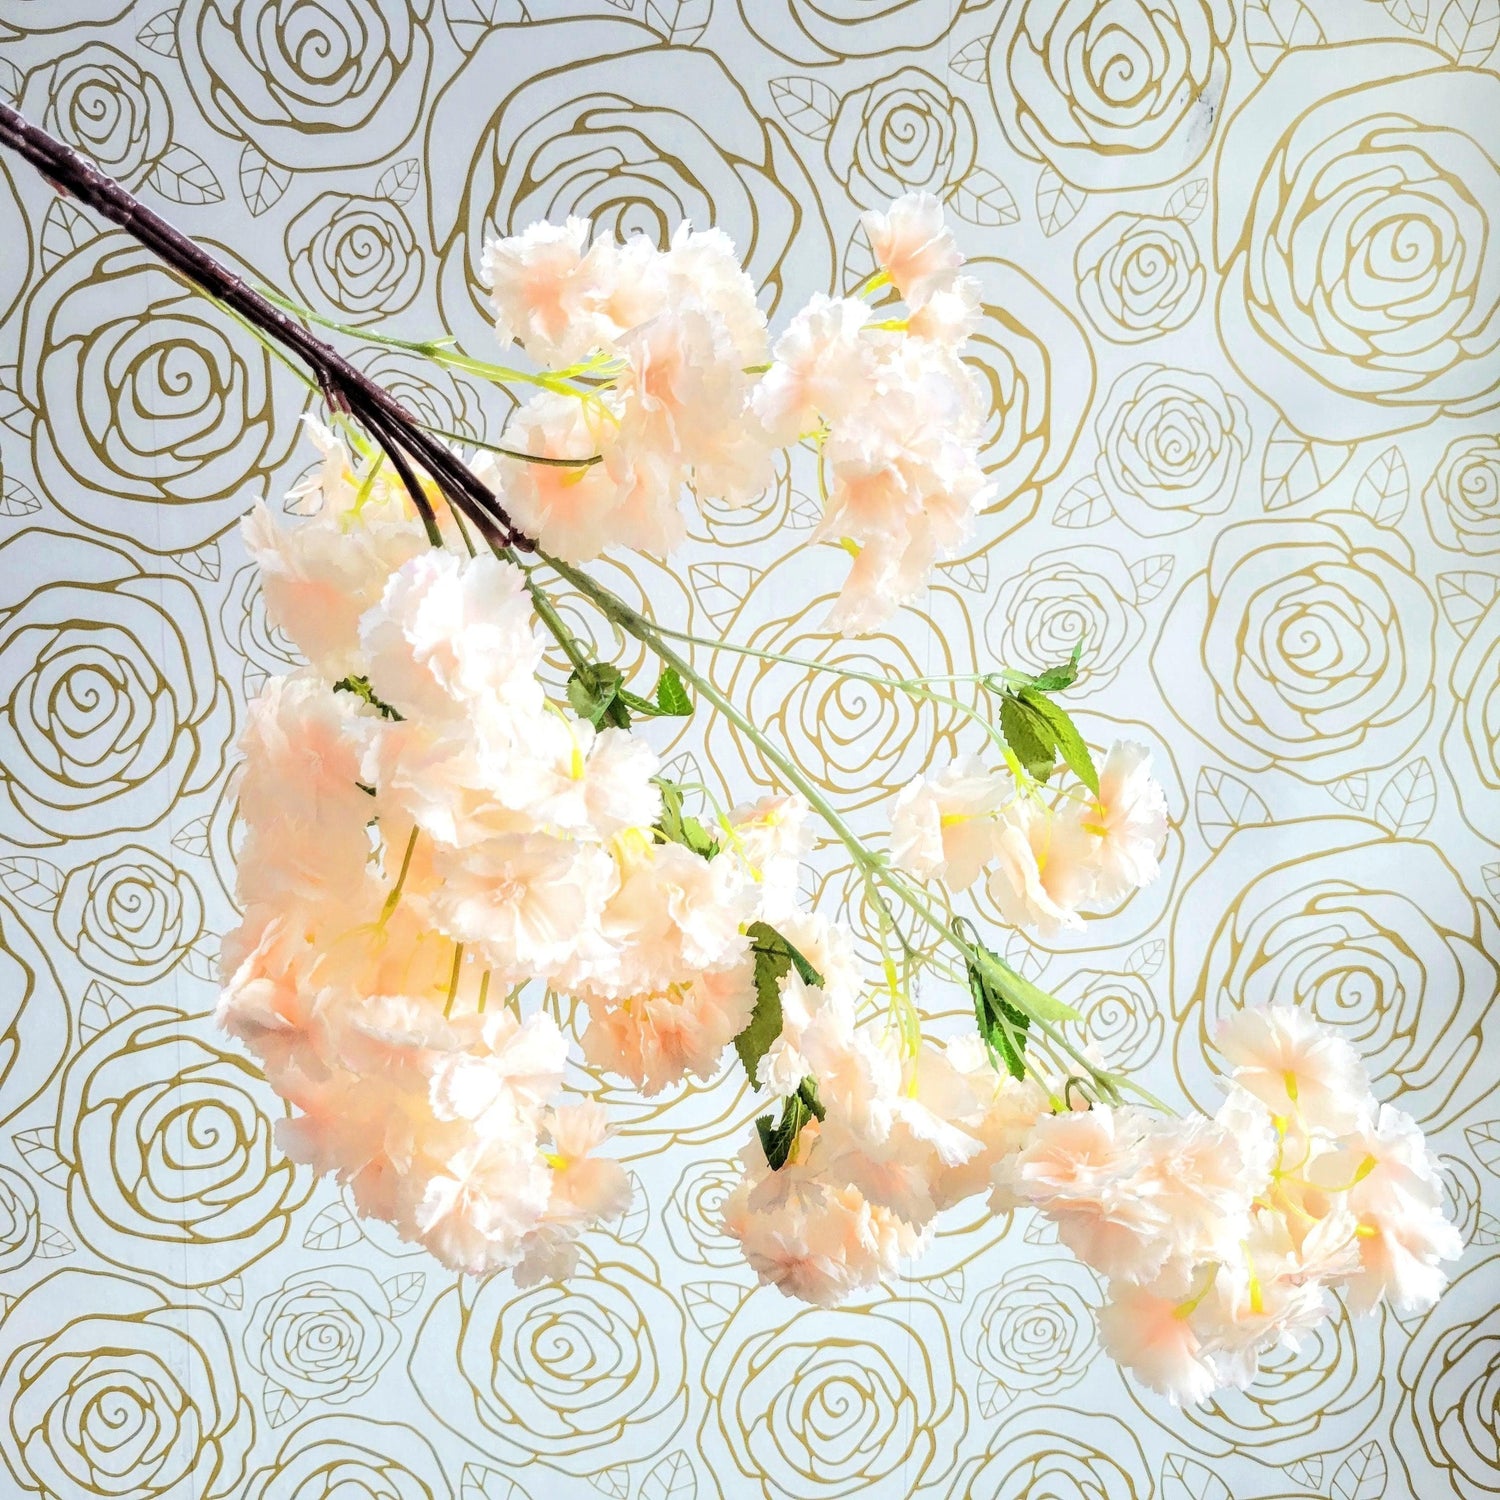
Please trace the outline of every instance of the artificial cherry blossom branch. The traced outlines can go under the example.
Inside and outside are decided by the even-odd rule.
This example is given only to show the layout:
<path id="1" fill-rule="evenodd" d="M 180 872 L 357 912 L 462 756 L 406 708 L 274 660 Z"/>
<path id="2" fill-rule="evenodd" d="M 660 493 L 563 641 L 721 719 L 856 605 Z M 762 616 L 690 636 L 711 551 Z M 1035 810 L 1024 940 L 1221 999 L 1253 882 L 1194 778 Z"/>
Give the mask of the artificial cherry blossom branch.
<path id="1" fill-rule="evenodd" d="M 256 290 L 69 147 L 29 122 L 12 107 L 0 105 L 0 142 L 17 151 L 57 187 L 128 232 L 198 290 L 207 294 L 265 341 L 291 350 L 310 370 L 309 384 L 318 387 L 334 413 L 354 416 L 387 454 L 422 521 L 430 542 L 442 546 L 435 515 L 413 463 L 428 471 L 457 513 L 467 515 L 494 547 L 533 551 L 535 544 L 517 530 L 491 490 L 449 449 L 434 439 L 396 399 L 298 322 L 299 317 L 496 381 L 514 380 L 587 400 L 592 392 L 569 383 L 575 373 L 586 378 L 597 366 L 534 374 L 452 353 L 440 342 L 420 342 L 343 327 L 279 296 Z M 1010 987 L 1022 985 L 1053 1007 L 1055 1003 L 987 950 L 965 943 L 931 905 L 868 849 L 809 778 L 706 679 L 666 643 L 663 632 L 585 574 L 548 557 L 555 570 L 592 599 L 602 611 L 690 681 L 743 731 L 821 816 L 850 853 L 883 914 L 909 956 L 914 956 L 885 895 L 889 892 L 957 950 L 967 964 L 991 971 Z M 1050 1042 L 1080 1063 L 1105 1098 L 1119 1096 L 1110 1075 L 1090 1064 L 1034 1004 L 1018 1002 Z M 539 614 L 576 668 L 582 664 L 577 648 L 541 588 L 527 573 L 528 585 Z M 961 710 L 999 742 L 992 724 L 962 700 L 902 681 L 902 689 Z M 500 448 L 507 456 L 568 467 L 586 467 L 599 458 L 544 458 Z M 841 675 L 882 685 L 885 680 L 849 669 Z M 820 490 L 827 495 L 821 440 L 818 453 Z"/>

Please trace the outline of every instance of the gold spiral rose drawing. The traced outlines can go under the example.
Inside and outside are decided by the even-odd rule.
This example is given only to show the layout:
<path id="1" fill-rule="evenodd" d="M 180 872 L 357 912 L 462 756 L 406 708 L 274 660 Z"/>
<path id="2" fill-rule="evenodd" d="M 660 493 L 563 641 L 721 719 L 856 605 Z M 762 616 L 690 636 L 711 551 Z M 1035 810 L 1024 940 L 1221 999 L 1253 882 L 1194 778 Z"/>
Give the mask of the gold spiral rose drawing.
<path id="1" fill-rule="evenodd" d="M 178 1251 L 176 1278 L 184 1286 L 211 1286 L 227 1280 L 274 1250 L 286 1238 L 290 1216 L 310 1196 L 311 1178 L 274 1148 L 267 1086 L 248 1063 L 197 1038 L 175 1011 L 149 1006 L 126 1013 L 96 1034 L 69 1062 L 61 1087 L 56 1126 L 56 1152 L 65 1173 L 70 1219 L 89 1249 L 118 1267 L 136 1266 L 158 1246 Z M 278 1100 L 277 1114 L 289 1112 Z"/>
<path id="2" fill-rule="evenodd" d="M 241 1393 L 231 1347 L 222 1323 L 211 1310 L 173 1305 L 159 1290 L 131 1278 L 66 1269 L 30 1287 L 0 1323 L 0 1453 L 18 1483 L 41 1496 L 131 1494 L 146 1500 L 229 1500 L 240 1495 L 255 1425 L 247 1398 Z"/>
<path id="3" fill-rule="evenodd" d="M 401 312 L 412 303 L 423 280 L 425 259 L 402 207 L 386 198 L 329 192 L 318 197 L 290 221 L 285 235 L 293 287 L 309 306 L 331 310 L 357 325 Z"/>
<path id="4" fill-rule="evenodd" d="M 966 176 L 976 159 L 976 131 L 972 114 L 963 99 L 956 99 L 943 82 L 922 69 L 909 66 L 841 97 L 826 142 L 827 158 L 855 203 L 868 208 L 878 207 L 908 190 L 924 190 L 942 196 Z"/>
<path id="5" fill-rule="evenodd" d="M 1103 336 L 1115 342 L 1132 345 L 1181 328 L 1193 317 L 1202 301 L 1208 277 L 1188 226 L 1178 218 L 1116 213 L 1080 242 L 1075 258 L 1079 300 L 1089 321 Z"/>
<path id="6" fill-rule="evenodd" d="M 179 797 L 206 789 L 222 771 L 231 724 L 230 698 L 215 661 L 213 638 L 199 598 L 184 578 L 148 575 L 121 550 L 43 529 L 20 532 L 0 545 L 0 812 L 0 837 L 24 847 L 51 844 L 75 835 L 147 828 L 160 820 Z"/>
<path id="7" fill-rule="evenodd" d="M 778 126 L 757 116 L 740 86 L 710 51 L 661 47 L 654 31 L 633 21 L 604 17 L 492 28 L 436 102 L 429 125 L 429 184 L 434 237 L 442 259 L 439 290 L 446 327 L 482 337 L 490 322 L 479 280 L 479 257 L 485 235 L 516 231 L 536 220 L 578 214 L 622 238 L 637 230 L 663 243 L 680 220 L 723 228 L 774 310 L 784 283 L 793 275 L 799 289 L 832 285 L 832 249 L 816 193 Z M 714 99 L 712 129 L 683 108 L 684 99 Z M 436 143 L 461 139 L 477 143 L 469 158 Z"/>
<path id="8" fill-rule="evenodd" d="M 311 151 L 321 166 L 344 167 L 378 161 L 400 145 L 416 125 L 426 95 L 432 46 L 428 29 L 433 0 L 342 0 L 336 4 L 305 5 L 298 0 L 188 0 L 176 9 L 175 44 L 188 87 L 207 121 L 221 132 L 247 140 L 272 162 L 296 168 Z"/>
<path id="9" fill-rule="evenodd" d="M 1495 360 L 1500 347 L 1500 291 L 1490 263 L 1500 215 L 1500 146 L 1475 125 L 1500 115 L 1500 74 L 1452 66 L 1443 55 L 1417 42 L 1373 41 L 1287 51 L 1230 122 L 1222 148 L 1215 200 L 1217 260 L 1223 273 L 1218 302 L 1221 343 L 1241 375 L 1309 436 L 1342 443 L 1423 425 L 1439 415 L 1468 416 L 1496 405 Z"/>
<path id="10" fill-rule="evenodd" d="M 1000 536 L 1032 518 L 1042 486 L 1062 471 L 1072 453 L 1094 394 L 1095 360 L 1085 332 L 1071 312 L 1020 266 L 996 259 L 976 258 L 966 265 L 981 285 L 981 319 L 972 340 L 969 360 L 988 396 L 987 432 L 981 459 L 997 490 L 987 514 L 1000 517 Z M 986 537 L 996 536 L 996 521 L 985 522 Z"/>
<path id="11" fill-rule="evenodd" d="M 1139 535 L 1154 537 L 1186 529 L 1203 517 L 1223 513 L 1232 502 L 1251 440 L 1246 405 L 1207 374 L 1143 363 L 1123 373 L 1112 386 L 1095 421 L 1100 449 L 1093 477 L 1113 513 Z"/>
<path id="12" fill-rule="evenodd" d="M 156 553 L 195 547 L 223 532 L 245 509 L 245 490 L 263 489 L 291 452 L 302 391 L 289 374 L 251 336 L 214 314 L 145 251 L 120 234 L 107 233 L 89 240 L 59 261 L 29 295 L 21 332 L 19 394 L 32 413 L 32 464 L 50 499 L 82 527 L 128 538 Z"/>
<path id="13" fill-rule="evenodd" d="M 669 1445 L 687 1416 L 684 1315 L 650 1257 L 628 1245 L 612 1243 L 593 1253 L 585 1246 L 582 1266 L 569 1281 L 519 1289 L 504 1275 L 445 1292 L 430 1309 L 412 1354 L 409 1372 L 425 1405 L 437 1420 L 465 1440 L 508 1464 L 524 1466 L 539 1461 L 574 1476 L 652 1456 Z"/>
<path id="14" fill-rule="evenodd" d="M 956 4 L 936 7 L 924 0 L 808 0 L 736 0 L 741 17 L 759 41 L 780 56 L 805 64 L 833 62 L 843 59 L 906 54 L 922 50 L 943 39 L 966 11 L 981 8 L 974 0 L 961 0 Z"/>
<path id="15" fill-rule="evenodd" d="M 1228 43 L 1236 22 L 1230 0 L 1132 0 L 1109 6 L 1082 5 L 1073 0 L 1016 0 L 1003 8 L 990 45 L 988 69 L 991 97 L 1009 143 L 1020 154 L 1046 163 L 1065 181 L 1082 190 L 1136 188 L 1168 182 L 1191 167 L 1207 150 L 1229 73 Z"/>
<path id="16" fill-rule="evenodd" d="M 962 1348 L 981 1373 L 975 1390 L 981 1416 L 993 1418 L 1020 1395 L 1052 1396 L 1081 1382 L 1098 1351 L 1094 1319 L 1102 1298 L 1098 1281 L 1088 1269 L 1068 1259 L 1053 1262 L 1011 1267 L 969 1305 L 962 1326 Z"/>
<path id="17" fill-rule="evenodd" d="M 91 157 L 110 175 L 132 187 L 141 185 L 172 139 L 172 109 L 167 93 L 161 82 L 135 60 L 103 42 L 94 41 L 30 74 L 22 103 L 49 131 Z"/>
<path id="18" fill-rule="evenodd" d="M 791 1311 L 748 1297 L 717 1338 L 701 1377 L 710 1403 L 699 1438 L 723 1500 L 755 1495 L 770 1500 L 793 1493 L 803 1500 L 835 1500 L 881 1487 L 910 1496 L 936 1496 L 953 1469 L 968 1402 L 956 1377 L 948 1331 L 936 1304 L 914 1298 L 836 1309 Z"/>
<path id="19" fill-rule="evenodd" d="M 993 659 L 1010 668 L 1034 673 L 1044 671 L 1049 664 L 1068 659 L 1077 644 L 1087 641 L 1088 655 L 1074 691 L 1084 695 L 1107 687 L 1146 632 L 1145 621 L 1137 604 L 1138 584 L 1121 554 L 1102 547 L 1076 547 L 1043 554 L 999 588 L 987 614 L 984 631 Z"/>
<path id="20" fill-rule="evenodd" d="M 1401 1405 L 1394 1430 L 1403 1436 L 1413 1428 L 1417 1440 L 1393 1443 L 1414 1494 L 1451 1494 L 1459 1500 L 1480 1500 L 1500 1487 L 1500 1465 L 1494 1385 L 1496 1377 L 1495 1349 L 1500 1330 L 1493 1289 L 1499 1265 L 1494 1255 L 1475 1262 L 1457 1278 L 1441 1302 L 1422 1321 L 1400 1358 Z"/>
<path id="21" fill-rule="evenodd" d="M 91 971 L 125 984 L 147 985 L 171 971 L 203 934 L 204 908 L 201 892 L 190 875 L 143 846 L 129 845 L 69 872 L 60 894 L 53 921 L 65 946 Z"/>
<path id="22" fill-rule="evenodd" d="M 294 1272 L 279 1289 L 260 1300 L 251 1311 L 244 1335 L 246 1357 L 251 1367 L 264 1378 L 269 1393 L 284 1393 L 296 1410 L 313 1400 L 342 1405 L 367 1394 L 401 1342 L 388 1289 L 365 1267 L 345 1265 Z"/>
<path id="23" fill-rule="evenodd" d="M 1455 438 L 1445 450 L 1432 476 L 1421 495 L 1429 526 L 1438 545 L 1450 550 L 1483 557 L 1500 551 L 1500 433 L 1487 433 Z"/>
<path id="24" fill-rule="evenodd" d="M 1425 841 L 1391 838 L 1383 828 L 1355 817 L 1328 817 L 1237 830 L 1185 891 L 1174 918 L 1172 989 L 1181 1020 L 1179 1070 L 1186 1079 L 1200 1077 L 1216 1027 L 1242 1005 L 1297 1003 L 1340 1026 L 1384 1083 L 1384 1095 L 1432 1129 L 1464 1113 L 1486 1098 L 1494 1082 L 1489 1062 L 1500 1021 L 1500 930 L 1486 905 L 1474 899 L 1440 849 Z M 1226 904 L 1223 885 L 1230 870 L 1257 872 Z M 1189 1089 L 1206 1100 L 1209 1090 Z"/>
<path id="25" fill-rule="evenodd" d="M 1026 1500 L 1044 1495 L 1049 1500 L 1152 1500 L 1156 1490 L 1141 1443 L 1126 1424 L 1109 1414 L 1083 1414 L 1069 1408 L 1048 1405 L 1021 1411 L 1003 1421 L 991 1436 L 987 1454 L 967 1462 L 943 1500 Z"/>
<path id="26" fill-rule="evenodd" d="M 1436 608 L 1417 571 L 1411 545 L 1401 534 L 1349 511 L 1310 520 L 1267 520 L 1240 522 L 1218 532 L 1205 570 L 1188 581 L 1172 606 L 1150 660 L 1169 707 L 1188 729 L 1237 766 L 1259 771 L 1275 763 L 1308 779 L 1393 765 L 1412 748 L 1430 720 L 1435 696 Z M 1188 713 L 1182 685 L 1194 681 L 1202 684 Z"/>
<path id="27" fill-rule="evenodd" d="M 375 1500 L 449 1500 L 454 1494 L 431 1442 L 407 1423 L 374 1419 L 354 1414 L 338 1413 L 321 1416 L 302 1424 L 286 1438 L 273 1462 L 250 1475 L 243 1500 L 340 1500 L 344 1495 Z M 501 1500 L 511 1500 L 511 1493 L 487 1487 L 479 1492 L 487 1500 L 493 1493 Z"/>
<path id="28" fill-rule="evenodd" d="M 0 1275 L 11 1273 L 28 1263 L 36 1254 L 40 1242 L 42 1225 L 36 1191 L 27 1177 L 12 1168 L 0 1166 Z"/>

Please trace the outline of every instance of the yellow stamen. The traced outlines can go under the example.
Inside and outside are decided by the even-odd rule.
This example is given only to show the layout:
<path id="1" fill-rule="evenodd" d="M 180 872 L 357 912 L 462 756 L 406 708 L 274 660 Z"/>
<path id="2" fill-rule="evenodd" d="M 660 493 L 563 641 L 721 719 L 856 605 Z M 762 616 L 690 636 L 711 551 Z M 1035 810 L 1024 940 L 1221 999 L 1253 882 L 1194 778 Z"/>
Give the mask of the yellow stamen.
<path id="1" fill-rule="evenodd" d="M 1179 1319 L 1186 1320 L 1200 1305 L 1214 1286 L 1219 1269 L 1218 1263 L 1214 1263 L 1209 1268 L 1204 1286 L 1193 1296 L 1176 1305 L 1175 1316 Z"/>

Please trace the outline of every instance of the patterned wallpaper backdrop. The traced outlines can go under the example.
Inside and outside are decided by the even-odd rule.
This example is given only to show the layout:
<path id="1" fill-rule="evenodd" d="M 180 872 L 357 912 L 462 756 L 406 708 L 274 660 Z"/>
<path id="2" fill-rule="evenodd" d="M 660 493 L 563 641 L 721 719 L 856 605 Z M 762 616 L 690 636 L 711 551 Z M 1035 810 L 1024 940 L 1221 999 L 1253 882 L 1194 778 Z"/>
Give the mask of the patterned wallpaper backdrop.
<path id="1" fill-rule="evenodd" d="M 1087 639 L 1079 713 L 1095 739 L 1126 733 L 1156 746 L 1174 821 L 1162 880 L 1039 961 L 1043 980 L 1078 1005 L 1110 1052 L 1176 1099 L 1212 1097 L 1203 1038 L 1237 1004 L 1294 999 L 1341 1026 L 1439 1145 L 1470 1246 L 1451 1293 L 1424 1319 L 1336 1320 L 1247 1393 L 1183 1413 L 1129 1385 L 1096 1348 L 1097 1282 L 1031 1222 L 959 1214 L 911 1276 L 865 1304 L 817 1312 L 757 1291 L 714 1221 L 753 1108 L 736 1074 L 649 1104 L 579 1073 L 616 1107 L 640 1196 L 565 1288 L 457 1282 L 276 1154 L 274 1097 L 210 1020 L 217 935 L 229 922 L 235 819 L 224 783 L 246 697 L 289 662 L 232 527 L 256 494 L 282 495 L 310 460 L 296 440 L 302 388 L 236 326 L 7 158 L 0 177 L 0 1491 L 189 1500 L 835 1500 L 1310 1500 L 1471 1500 L 1500 1492 L 1500 1015 L 1500 52 L 1500 0 L 180 0 L 0 0 L 0 89 L 237 264 L 347 322 L 421 337 L 445 327 L 485 347 L 475 267 L 483 234 L 577 211 L 620 233 L 715 221 L 737 240 L 772 309 L 869 274 L 858 211 L 914 187 L 946 198 L 986 295 L 976 356 L 994 397 L 986 457 L 1003 494 L 918 608 L 857 644 L 817 633 L 843 558 L 799 543 L 815 517 L 800 470 L 747 510 L 707 512 L 671 568 L 637 558 L 604 565 L 611 584 L 702 634 L 904 672 L 1043 666 Z M 897 785 L 967 741 L 957 716 L 758 661 L 703 659 L 872 828 Z M 366 346 L 358 358 L 451 432 L 494 431 L 505 403 L 462 378 L 423 387 L 406 357 Z M 734 797 L 767 778 L 727 725 L 697 723 L 666 751 Z M 847 866 L 825 848 L 807 878 L 829 903 L 855 900 Z"/>

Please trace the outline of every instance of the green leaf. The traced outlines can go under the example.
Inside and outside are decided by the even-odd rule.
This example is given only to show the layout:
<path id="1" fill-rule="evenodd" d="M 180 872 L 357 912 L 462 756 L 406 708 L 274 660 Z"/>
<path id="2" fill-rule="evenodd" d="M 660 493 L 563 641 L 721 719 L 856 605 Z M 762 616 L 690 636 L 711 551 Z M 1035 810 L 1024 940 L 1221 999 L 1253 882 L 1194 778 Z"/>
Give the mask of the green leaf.
<path id="1" fill-rule="evenodd" d="M 770 1113 L 757 1118 L 756 1127 L 768 1164 L 774 1170 L 778 1170 L 787 1163 L 802 1129 L 813 1119 L 824 1120 L 825 1111 L 819 1099 L 815 1080 L 809 1077 L 802 1080 L 797 1091 L 784 1100 L 780 1120 L 774 1122 Z"/>
<path id="2" fill-rule="evenodd" d="M 377 710 L 383 718 L 394 721 L 401 721 L 405 718 L 400 712 L 380 698 L 374 692 L 367 677 L 350 675 L 333 684 L 335 691 L 349 692 Z"/>
<path id="3" fill-rule="evenodd" d="M 996 981 L 1001 975 L 998 965 L 990 966 L 971 959 L 966 965 L 978 1029 L 992 1054 L 1000 1057 L 1010 1075 L 1018 1080 L 1025 1077 L 1024 1052 L 1030 1020 L 1029 1016 L 1007 1000 Z M 993 958 L 987 949 L 976 943 L 981 953 Z"/>
<path id="4" fill-rule="evenodd" d="M 663 808 L 662 817 L 654 827 L 660 841 L 680 844 L 706 859 L 713 859 L 720 851 L 720 845 L 708 832 L 699 820 L 685 812 L 681 789 L 671 782 L 658 778 L 655 783 L 661 791 Z"/>
<path id="5" fill-rule="evenodd" d="M 1031 679 L 1031 686 L 1043 692 L 1053 692 L 1065 689 L 1073 684 L 1077 677 L 1082 648 L 1082 640 L 1075 644 L 1069 661 L 1059 666 L 1048 669 Z"/>
<path id="6" fill-rule="evenodd" d="M 650 717 L 674 716 L 687 717 L 693 713 L 693 705 L 676 671 L 670 666 L 664 669 L 658 681 L 652 699 L 645 698 L 622 688 L 618 692 L 618 700 L 633 712 Z"/>
<path id="7" fill-rule="evenodd" d="M 658 679 L 654 695 L 658 711 L 661 715 L 687 717 L 693 713 L 693 704 L 675 668 L 666 666 Z"/>
<path id="8" fill-rule="evenodd" d="M 790 942 L 767 923 L 757 920 L 747 928 L 754 956 L 755 1005 L 750 1021 L 734 1040 L 734 1045 L 752 1085 L 759 1088 L 758 1066 L 766 1053 L 779 1036 L 782 1028 L 780 981 L 794 968 L 804 983 L 821 987 L 822 977 Z"/>
<path id="9" fill-rule="evenodd" d="M 962 918 L 954 923 L 954 935 L 972 951 L 975 956 L 969 960 L 971 990 L 977 981 L 973 969 L 979 969 L 977 979 L 985 984 L 988 990 L 1034 1022 L 1078 1022 L 1083 1019 L 1076 1009 L 1062 1002 L 1019 973 L 980 942 L 971 924 Z"/>
<path id="10" fill-rule="evenodd" d="M 1099 792 L 1098 774 L 1086 743 L 1066 712 L 1035 688 L 1025 687 L 1019 690 L 1019 696 L 1047 725 L 1051 732 L 1052 742 L 1064 761 L 1084 785 L 1097 796 Z"/>
<path id="11" fill-rule="evenodd" d="M 566 686 L 568 701 L 577 714 L 597 728 L 607 720 L 611 726 L 628 729 L 630 725 L 629 712 L 624 702 L 620 701 L 623 678 L 618 668 L 608 664 L 592 663 L 577 668 L 570 674 Z"/>
<path id="12" fill-rule="evenodd" d="M 1000 711 L 1001 730 L 1007 743 L 1028 773 L 1040 781 L 1047 781 L 1055 765 L 1054 742 L 1046 723 L 1024 699 L 1008 692 L 1002 699 Z"/>

